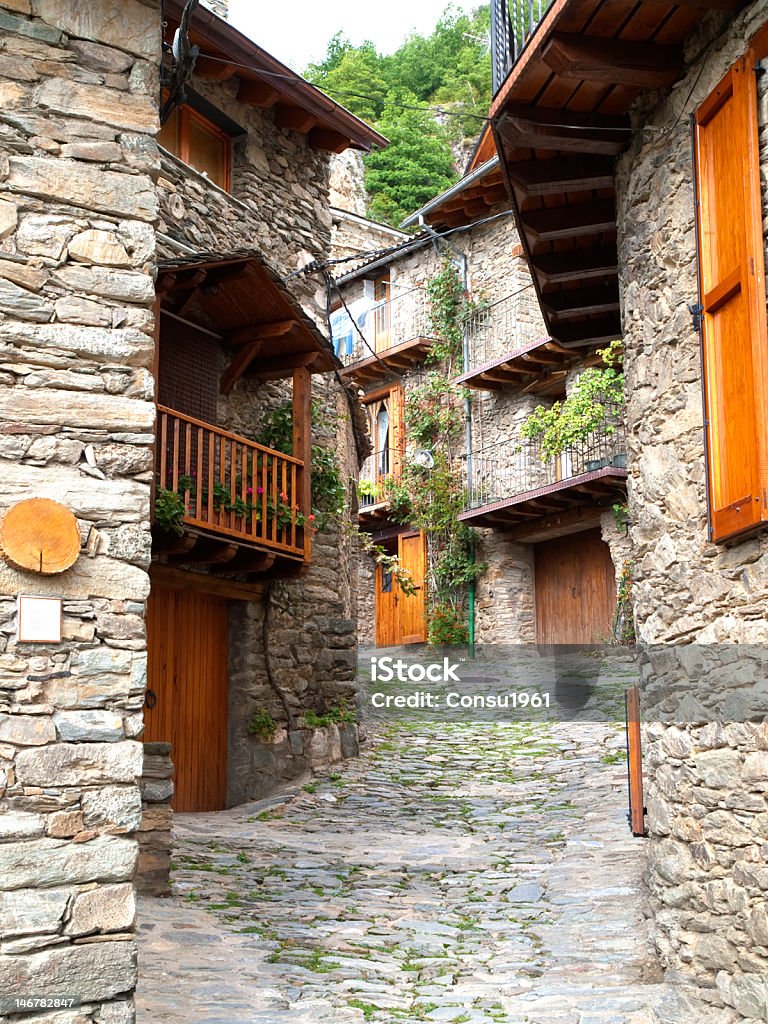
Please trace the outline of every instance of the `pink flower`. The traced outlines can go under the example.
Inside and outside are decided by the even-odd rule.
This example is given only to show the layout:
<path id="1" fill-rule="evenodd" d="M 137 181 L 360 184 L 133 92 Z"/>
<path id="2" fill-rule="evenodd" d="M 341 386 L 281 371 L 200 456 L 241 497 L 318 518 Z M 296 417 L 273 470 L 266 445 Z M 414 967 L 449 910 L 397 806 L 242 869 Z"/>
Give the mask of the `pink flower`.
<path id="1" fill-rule="evenodd" d="M 253 493 L 253 491 L 251 487 L 248 487 L 246 490 L 246 494 L 250 497 Z"/>
<path id="2" fill-rule="evenodd" d="M 281 491 L 279 496 L 282 501 L 286 501 L 288 500 L 288 496 L 286 492 L 282 491 Z"/>
<path id="3" fill-rule="evenodd" d="M 264 491 L 263 487 L 259 486 L 258 488 L 257 486 L 257 493 L 258 495 L 262 495 L 264 492 Z"/>
<path id="4" fill-rule="evenodd" d="M 310 514 L 307 518 L 309 522 L 314 522 L 315 520 L 315 516 L 314 514 Z"/>

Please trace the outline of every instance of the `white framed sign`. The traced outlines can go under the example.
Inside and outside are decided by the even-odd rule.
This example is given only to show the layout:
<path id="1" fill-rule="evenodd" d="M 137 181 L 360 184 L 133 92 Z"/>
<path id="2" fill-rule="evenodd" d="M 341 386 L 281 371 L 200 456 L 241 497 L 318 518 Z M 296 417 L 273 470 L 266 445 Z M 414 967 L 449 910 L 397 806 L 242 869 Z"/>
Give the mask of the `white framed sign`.
<path id="1" fill-rule="evenodd" d="M 17 638 L 19 642 L 44 643 L 60 643 L 62 639 L 62 599 L 53 597 L 25 596 L 19 595 L 18 600 L 18 633 Z"/>

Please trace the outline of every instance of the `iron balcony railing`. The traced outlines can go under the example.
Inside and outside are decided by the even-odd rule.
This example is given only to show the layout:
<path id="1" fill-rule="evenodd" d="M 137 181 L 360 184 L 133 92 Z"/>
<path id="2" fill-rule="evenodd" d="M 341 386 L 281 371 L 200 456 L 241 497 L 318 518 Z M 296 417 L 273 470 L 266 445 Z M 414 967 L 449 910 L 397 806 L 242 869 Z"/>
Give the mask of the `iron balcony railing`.
<path id="1" fill-rule="evenodd" d="M 498 92 L 507 75 L 530 40 L 550 5 L 551 0 L 491 0 L 491 40 L 492 62 L 492 86 L 494 95 Z"/>
<path id="2" fill-rule="evenodd" d="M 626 469 L 626 446 L 624 426 L 618 409 L 594 433 L 553 459 L 542 458 L 543 453 L 540 439 L 524 439 L 505 441 L 466 456 L 464 460 L 464 470 L 466 495 L 465 509 L 473 509 L 523 495 L 557 483 L 567 486 L 568 481 L 580 476 L 606 468 Z"/>
<path id="3" fill-rule="evenodd" d="M 155 454 L 155 518 L 161 502 L 183 514 L 177 532 L 187 526 L 282 553 L 306 557 L 308 550 L 304 528 L 311 510 L 300 508 L 301 483 L 305 465 L 299 460 L 168 408 L 158 406 Z"/>
<path id="4" fill-rule="evenodd" d="M 387 500 L 388 483 L 399 479 L 402 467 L 402 454 L 397 448 L 386 448 L 369 456 L 365 461 L 360 471 L 358 485 L 359 505 L 362 510 L 382 503 Z"/>
<path id="5" fill-rule="evenodd" d="M 549 335 L 542 318 L 533 285 L 507 296 L 479 310 L 469 318 L 465 325 L 467 364 L 464 372 L 470 372 L 484 365 L 536 342 L 548 340 Z"/>
<path id="6" fill-rule="evenodd" d="M 362 300 L 348 304 L 351 318 L 344 309 L 339 310 L 332 316 L 332 326 L 334 350 L 346 367 L 375 354 L 379 355 L 415 339 L 432 337 L 429 313 L 429 303 L 425 288 L 417 287 L 402 293 L 388 300 L 374 303 L 367 303 Z"/>

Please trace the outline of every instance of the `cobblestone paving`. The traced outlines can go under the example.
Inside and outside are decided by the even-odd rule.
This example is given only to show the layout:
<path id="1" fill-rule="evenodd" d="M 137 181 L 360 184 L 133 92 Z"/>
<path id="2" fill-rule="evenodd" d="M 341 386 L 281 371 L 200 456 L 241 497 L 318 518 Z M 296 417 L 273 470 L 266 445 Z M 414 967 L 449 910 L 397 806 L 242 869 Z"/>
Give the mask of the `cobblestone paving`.
<path id="1" fill-rule="evenodd" d="M 643 982 L 646 941 L 641 895 L 642 841 L 629 836 L 625 819 L 626 766 L 619 751 L 623 736 L 609 725 L 433 724 L 381 727 L 360 759 L 278 799 L 217 814 L 177 816 L 173 899 L 144 899 L 140 914 L 141 983 L 137 1001 L 139 1024 L 304 1024 L 372 1021 L 377 1024 L 429 1021 L 481 1024 L 648 1024 L 664 987 Z"/>

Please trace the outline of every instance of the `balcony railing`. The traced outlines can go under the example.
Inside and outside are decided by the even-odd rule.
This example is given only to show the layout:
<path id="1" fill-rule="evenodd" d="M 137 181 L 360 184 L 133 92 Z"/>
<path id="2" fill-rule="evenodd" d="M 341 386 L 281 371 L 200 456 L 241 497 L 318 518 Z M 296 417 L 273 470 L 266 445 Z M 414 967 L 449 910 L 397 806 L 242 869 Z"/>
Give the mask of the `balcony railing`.
<path id="1" fill-rule="evenodd" d="M 548 333 L 544 324 L 534 290 L 532 286 L 505 297 L 480 310 L 469 319 L 465 326 L 466 348 L 469 362 L 464 371 L 472 371 L 514 351 L 518 351 L 531 344 L 548 339 Z"/>
<path id="2" fill-rule="evenodd" d="M 394 448 L 387 448 L 373 454 L 366 459 L 360 472 L 358 486 L 360 511 L 387 502 L 387 486 L 390 481 L 398 479 L 400 475 L 402 463 L 402 453 Z"/>
<path id="3" fill-rule="evenodd" d="M 495 95 L 535 31 L 551 3 L 551 0 L 491 0 L 492 90 Z"/>
<path id="4" fill-rule="evenodd" d="M 416 339 L 431 338 L 428 297 L 424 288 L 414 288 L 390 299 L 360 308 L 356 302 L 349 307 L 358 329 L 342 311 L 337 311 L 333 325 L 333 338 L 335 350 L 346 367 L 375 355 L 380 355 Z"/>
<path id="5" fill-rule="evenodd" d="M 557 484 L 567 487 L 570 480 L 605 469 L 612 468 L 623 471 L 626 467 L 626 447 L 624 427 L 617 410 L 617 416 L 608 418 L 598 430 L 554 459 L 543 459 L 541 439 L 505 441 L 465 457 L 466 509 L 473 509 L 520 496 Z"/>
<path id="6" fill-rule="evenodd" d="M 299 460 L 168 408 L 157 406 L 156 481 L 155 504 L 162 492 L 170 492 L 181 497 L 185 511 L 181 526 L 190 527 L 257 547 L 270 549 L 289 555 L 305 556 L 304 525 L 310 510 L 298 507 L 303 463 Z"/>

